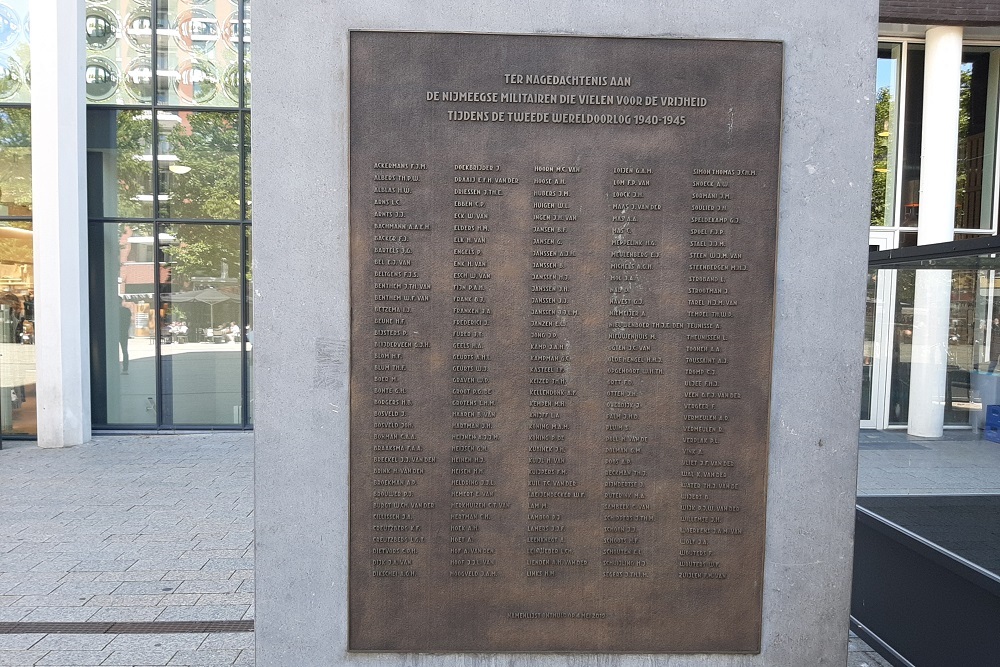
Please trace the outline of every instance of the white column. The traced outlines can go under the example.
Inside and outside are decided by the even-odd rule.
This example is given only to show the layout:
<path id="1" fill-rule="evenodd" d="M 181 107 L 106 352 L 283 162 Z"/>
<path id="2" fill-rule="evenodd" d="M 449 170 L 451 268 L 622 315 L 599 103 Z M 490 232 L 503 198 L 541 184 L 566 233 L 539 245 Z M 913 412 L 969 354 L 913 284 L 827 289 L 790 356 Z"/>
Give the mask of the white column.
<path id="1" fill-rule="evenodd" d="M 84 3 L 73 0 L 31 0 L 31 39 L 32 93 L 32 159 L 36 324 L 38 444 L 43 447 L 69 446 L 89 441 L 91 433 L 89 349 L 89 313 L 87 303 L 87 253 L 84 76 L 85 70 Z"/>
<path id="2" fill-rule="evenodd" d="M 934 27 L 927 30 L 926 40 L 923 104 L 918 241 L 920 245 L 951 241 L 954 237 L 955 195 L 958 140 L 961 58 L 963 31 L 961 27 Z M 950 310 L 951 272 L 943 270 L 916 271 L 914 299 L 914 320 L 912 342 L 908 434 L 925 437 L 940 437 L 943 433 L 947 375 L 947 356 Z"/>

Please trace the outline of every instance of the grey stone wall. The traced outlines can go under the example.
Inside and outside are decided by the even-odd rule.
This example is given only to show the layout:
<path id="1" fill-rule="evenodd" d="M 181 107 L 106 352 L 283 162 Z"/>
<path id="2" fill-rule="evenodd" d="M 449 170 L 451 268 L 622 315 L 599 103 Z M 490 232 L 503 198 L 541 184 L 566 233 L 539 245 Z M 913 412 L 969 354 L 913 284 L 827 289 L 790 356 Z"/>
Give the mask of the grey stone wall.
<path id="1" fill-rule="evenodd" d="M 868 223 L 877 7 L 875 0 L 785 3 L 744 0 L 567 0 L 459 1 L 257 0 L 254 7 L 254 215 L 256 579 L 257 662 L 264 667 L 363 665 L 728 666 L 845 665 L 850 587 Z M 412 30 L 761 39 L 785 42 L 784 108 L 777 271 L 762 654 L 758 655 L 590 656 L 560 655 L 429 655 L 355 654 L 347 652 L 348 436 L 349 429 L 348 140 L 348 31 L 352 29 Z"/>

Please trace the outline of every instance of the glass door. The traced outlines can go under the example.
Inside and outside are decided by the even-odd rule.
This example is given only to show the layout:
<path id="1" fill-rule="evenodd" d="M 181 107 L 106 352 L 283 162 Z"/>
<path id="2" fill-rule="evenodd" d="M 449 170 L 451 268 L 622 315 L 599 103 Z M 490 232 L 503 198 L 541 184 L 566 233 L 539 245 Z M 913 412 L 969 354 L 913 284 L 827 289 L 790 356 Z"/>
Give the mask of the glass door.
<path id="1" fill-rule="evenodd" d="M 891 366 L 888 352 L 892 349 L 892 326 L 893 314 L 891 306 L 895 287 L 894 270 L 873 270 L 868 273 L 866 297 L 865 332 L 863 355 L 861 408 L 860 423 L 862 428 L 885 429 L 889 406 L 888 388 Z M 894 232 L 886 230 L 871 230 L 868 250 L 873 251 L 888 249 L 894 247 Z"/>

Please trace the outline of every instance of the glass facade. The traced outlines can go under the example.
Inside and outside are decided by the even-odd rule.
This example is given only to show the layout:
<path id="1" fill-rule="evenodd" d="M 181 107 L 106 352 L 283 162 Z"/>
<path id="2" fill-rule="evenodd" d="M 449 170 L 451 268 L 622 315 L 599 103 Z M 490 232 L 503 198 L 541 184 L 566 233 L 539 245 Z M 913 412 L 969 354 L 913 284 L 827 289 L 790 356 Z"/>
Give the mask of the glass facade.
<path id="1" fill-rule="evenodd" d="M 90 0 L 86 3 L 89 209 L 93 427 L 99 428 L 211 427 L 247 428 L 252 421 L 248 390 L 252 371 L 250 306 L 249 91 L 249 3 L 232 0 Z"/>
<path id="2" fill-rule="evenodd" d="M 915 247 L 919 241 L 921 176 L 926 46 L 920 39 L 879 43 L 876 76 L 871 216 L 872 243 L 879 249 Z M 984 238 L 996 232 L 998 92 L 1000 88 L 1000 47 L 967 43 L 962 48 L 959 78 L 958 152 L 954 171 L 955 212 L 953 221 L 956 240 Z M 863 426 L 882 429 L 908 425 L 916 281 L 913 272 L 871 271 L 868 289 L 861 411 Z M 972 418 L 967 404 L 971 374 L 981 365 L 984 351 L 977 318 L 983 308 L 976 287 L 979 276 L 958 269 L 952 275 L 947 350 L 942 352 L 949 362 L 945 426 L 970 427 Z"/>
<path id="3" fill-rule="evenodd" d="M 33 256 L 30 82 L 30 60 L 29 45 L 30 23 L 28 0 L 4 0 L 0 5 L 0 431 L 3 435 L 35 433 L 34 271 Z"/>

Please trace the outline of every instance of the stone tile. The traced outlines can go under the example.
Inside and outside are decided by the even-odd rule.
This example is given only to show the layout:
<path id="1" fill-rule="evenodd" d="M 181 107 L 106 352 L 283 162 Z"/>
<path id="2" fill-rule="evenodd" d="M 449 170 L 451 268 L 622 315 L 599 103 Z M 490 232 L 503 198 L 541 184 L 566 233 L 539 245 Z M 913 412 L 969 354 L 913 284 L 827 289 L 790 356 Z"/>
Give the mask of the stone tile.
<path id="1" fill-rule="evenodd" d="M 255 660 L 255 652 L 253 648 L 242 650 L 236 660 L 233 664 L 245 667 L 254 667 L 256 663 Z"/>
<path id="2" fill-rule="evenodd" d="M 234 571 L 220 570 L 173 570 L 166 573 L 164 577 L 166 579 L 185 581 L 217 581 L 229 579 L 233 577 Z"/>
<path id="3" fill-rule="evenodd" d="M 120 606 L 118 607 L 103 607 L 97 608 L 93 616 L 88 620 L 91 622 L 147 622 L 154 621 L 162 611 L 162 607 L 152 607 Z"/>
<path id="4" fill-rule="evenodd" d="M 34 596 L 47 596 L 60 586 L 59 577 L 55 577 L 45 581 L 26 581 L 14 585 L 4 590 L 4 596 L 23 596 L 27 595 Z"/>
<path id="5" fill-rule="evenodd" d="M 110 656 L 110 652 L 106 651 L 80 650 L 52 650 L 41 659 L 33 664 L 37 666 L 59 666 L 63 667 L 90 666 L 102 665 L 106 659 Z"/>
<path id="6" fill-rule="evenodd" d="M 160 596 L 176 592 L 177 588 L 184 582 L 180 581 L 159 580 L 157 581 L 122 582 L 113 591 L 115 595 L 158 595 Z"/>
<path id="7" fill-rule="evenodd" d="M 25 650 L 31 648 L 47 635 L 44 634 L 27 633 L 23 634 L 6 634 L 0 635 L 0 650 Z"/>
<path id="8" fill-rule="evenodd" d="M 107 649 L 115 651 L 129 651 L 150 649 L 163 650 L 195 650 L 205 641 L 208 633 L 170 633 L 168 634 L 124 634 L 114 635 L 112 641 L 108 644 Z"/>
<path id="9" fill-rule="evenodd" d="M 0 622 L 19 622 L 35 609 L 28 607 L 2 607 L 0 610 Z"/>
<path id="10" fill-rule="evenodd" d="M 19 620 L 25 622 L 82 622 L 89 621 L 96 611 L 96 608 L 90 607 L 62 607 L 52 606 L 50 607 L 37 607 L 31 610 Z"/>
<path id="11" fill-rule="evenodd" d="M 113 651 L 102 665 L 118 667 L 137 667 L 141 665 L 148 667 L 157 667 L 167 665 L 177 651 L 173 649 L 165 648 L 134 648 L 136 649 L 117 650 Z"/>
<path id="12" fill-rule="evenodd" d="M 218 648 L 235 649 L 254 649 L 254 633 L 250 632 L 232 632 L 230 633 L 210 633 L 200 647 L 202 649 L 214 649 Z"/>
<path id="13" fill-rule="evenodd" d="M 133 571 L 128 571 L 102 572 L 97 574 L 97 581 L 116 581 L 120 582 L 133 581 L 157 581 L 164 578 L 168 573 L 164 570 L 153 571 L 145 570 L 137 570 Z"/>
<path id="14" fill-rule="evenodd" d="M 217 594 L 205 594 L 201 595 L 197 603 L 199 605 L 233 605 L 238 604 L 249 605 L 254 602 L 254 597 L 252 593 L 219 593 Z"/>
<path id="15" fill-rule="evenodd" d="M 213 666 L 232 665 L 241 651 L 234 649 L 216 649 L 212 650 L 200 649 L 195 651 L 188 651 L 182 650 L 177 652 L 167 665 L 182 665 L 186 667 L 191 666 L 209 665 Z"/>
<path id="16" fill-rule="evenodd" d="M 248 609 L 248 605 L 192 605 L 190 606 L 176 606 L 164 607 L 161 615 L 157 617 L 157 621 L 198 621 L 221 620 L 242 620 Z"/>
<path id="17" fill-rule="evenodd" d="M 33 650 L 0 650 L 0 666 L 24 667 L 34 665 L 37 661 L 42 659 L 48 651 Z"/>
<path id="18" fill-rule="evenodd" d="M 209 580 L 189 581 L 182 582 L 177 588 L 176 593 L 182 593 L 216 594 L 223 593 L 235 593 L 242 582 L 230 579 L 210 581 Z"/>
<path id="19" fill-rule="evenodd" d="M 119 584 L 115 582 L 91 582 L 70 582 L 60 583 L 53 593 L 57 595 L 73 595 L 82 597 L 87 596 L 111 594 L 117 588 Z"/>
<path id="20" fill-rule="evenodd" d="M 179 594 L 165 595 L 161 601 L 161 606 L 173 606 L 177 605 L 181 606 L 185 606 L 198 604 L 202 596 L 201 594 L 194 593 L 190 594 Z"/>
<path id="21" fill-rule="evenodd" d="M 76 606 L 82 606 L 93 596 L 89 595 L 63 594 L 63 595 L 56 594 L 51 594 L 47 595 L 22 595 L 8 606 L 32 607 L 51 606 L 67 607 Z"/>
<path id="22" fill-rule="evenodd" d="M 87 602 L 87 606 L 92 607 L 131 606 L 155 606 L 159 604 L 164 595 L 158 594 L 156 595 L 95 595 Z"/>
<path id="23" fill-rule="evenodd" d="M 116 635 L 104 634 L 93 634 L 51 633 L 46 635 L 31 648 L 42 650 L 54 650 L 103 651 L 111 642 Z"/>

